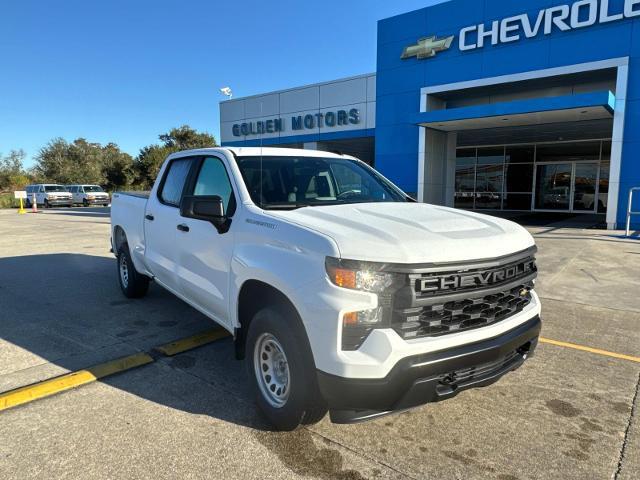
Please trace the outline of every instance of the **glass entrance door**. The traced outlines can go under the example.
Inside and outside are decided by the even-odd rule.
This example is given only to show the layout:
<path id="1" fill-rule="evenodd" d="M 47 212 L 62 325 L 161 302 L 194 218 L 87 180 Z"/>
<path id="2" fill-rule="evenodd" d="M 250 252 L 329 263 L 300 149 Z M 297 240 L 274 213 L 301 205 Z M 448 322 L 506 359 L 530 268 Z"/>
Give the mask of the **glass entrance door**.
<path id="1" fill-rule="evenodd" d="M 587 212 L 593 212 L 597 205 L 597 193 L 598 173 L 599 167 L 598 163 L 575 163 L 573 203 L 572 211 Z"/>
<path id="2" fill-rule="evenodd" d="M 538 164 L 536 168 L 535 195 L 535 210 L 569 211 L 571 206 L 572 169 L 573 163 L 550 163 L 546 164 Z"/>
<path id="3" fill-rule="evenodd" d="M 534 206 L 535 210 L 573 212 L 595 212 L 602 201 L 598 201 L 599 164 L 595 162 L 568 162 L 566 163 L 549 163 L 537 164 L 535 182 L 535 197 Z"/>

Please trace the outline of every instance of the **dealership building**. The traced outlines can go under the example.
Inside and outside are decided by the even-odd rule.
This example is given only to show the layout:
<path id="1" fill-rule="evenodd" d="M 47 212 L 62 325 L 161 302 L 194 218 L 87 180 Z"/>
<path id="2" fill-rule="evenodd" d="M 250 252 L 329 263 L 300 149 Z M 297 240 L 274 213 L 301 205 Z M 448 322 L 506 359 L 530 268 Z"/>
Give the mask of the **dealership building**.
<path id="1" fill-rule="evenodd" d="M 523 211 L 603 214 L 609 229 L 625 225 L 629 188 L 640 186 L 640 0 L 525 0 L 455 0 L 378 21 L 377 70 L 373 73 L 220 102 L 221 144 L 229 146 L 280 146 L 337 151 L 362 158 L 420 201 L 482 211 Z"/>

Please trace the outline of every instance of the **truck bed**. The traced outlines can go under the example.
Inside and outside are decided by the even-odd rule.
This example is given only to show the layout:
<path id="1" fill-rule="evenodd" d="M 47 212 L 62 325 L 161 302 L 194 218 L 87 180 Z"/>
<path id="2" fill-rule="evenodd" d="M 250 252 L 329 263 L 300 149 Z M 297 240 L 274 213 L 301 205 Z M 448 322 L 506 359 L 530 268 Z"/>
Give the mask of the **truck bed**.
<path id="1" fill-rule="evenodd" d="M 117 192 L 113 194 L 111 211 L 112 239 L 118 239 L 115 229 L 119 228 L 126 232 L 126 240 L 130 247 L 133 262 L 140 273 L 145 271 L 144 261 L 140 255 L 144 250 L 139 248 L 145 244 L 144 239 L 145 217 L 146 205 L 151 192 L 136 191 L 130 192 Z M 115 253 L 117 251 L 117 245 L 113 245 Z"/>

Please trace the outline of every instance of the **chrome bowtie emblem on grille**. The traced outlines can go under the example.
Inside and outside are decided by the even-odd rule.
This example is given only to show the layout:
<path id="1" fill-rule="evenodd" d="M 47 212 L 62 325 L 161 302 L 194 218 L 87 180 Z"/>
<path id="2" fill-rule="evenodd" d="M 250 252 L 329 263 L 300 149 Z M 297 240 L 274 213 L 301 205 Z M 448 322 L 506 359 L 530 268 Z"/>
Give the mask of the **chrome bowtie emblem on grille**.
<path id="1" fill-rule="evenodd" d="M 401 59 L 407 59 L 415 56 L 418 59 L 424 59 L 434 57 L 439 52 L 447 50 L 451 47 L 454 37 L 453 35 L 445 38 L 439 39 L 434 36 L 426 37 L 419 39 L 416 44 L 405 47 L 401 56 Z"/>

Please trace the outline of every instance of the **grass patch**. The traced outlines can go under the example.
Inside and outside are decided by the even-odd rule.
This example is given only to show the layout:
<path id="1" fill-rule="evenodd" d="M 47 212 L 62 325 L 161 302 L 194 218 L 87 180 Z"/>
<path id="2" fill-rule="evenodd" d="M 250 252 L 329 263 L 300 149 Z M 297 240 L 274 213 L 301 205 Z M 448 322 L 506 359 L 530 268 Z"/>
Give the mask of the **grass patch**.
<path id="1" fill-rule="evenodd" d="M 16 199 L 15 201 L 13 192 L 9 192 L 5 193 L 0 193 L 0 208 L 6 209 L 9 208 L 17 208 Z"/>

